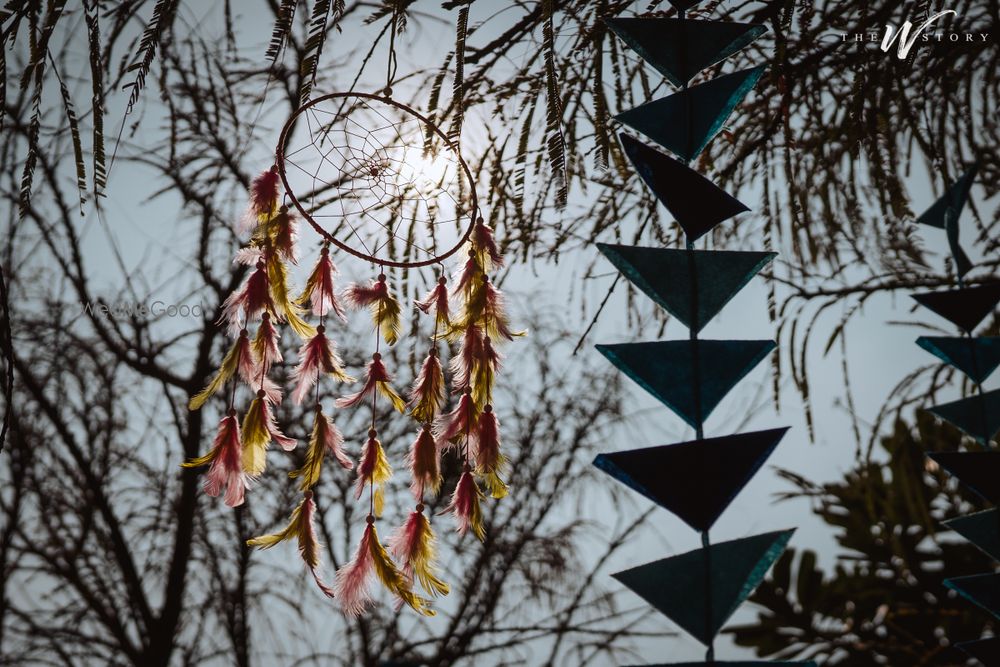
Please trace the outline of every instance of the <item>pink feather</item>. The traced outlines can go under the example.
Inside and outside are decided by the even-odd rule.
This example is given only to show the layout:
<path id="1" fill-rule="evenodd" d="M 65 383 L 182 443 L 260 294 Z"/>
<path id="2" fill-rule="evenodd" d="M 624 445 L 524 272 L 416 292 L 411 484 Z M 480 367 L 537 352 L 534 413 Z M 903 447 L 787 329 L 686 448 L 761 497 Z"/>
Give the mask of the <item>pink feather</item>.
<path id="1" fill-rule="evenodd" d="M 230 295 L 222 305 L 222 316 L 220 320 L 228 322 L 230 331 L 234 333 L 241 328 L 241 321 L 247 321 L 260 315 L 265 312 L 273 312 L 275 307 L 269 291 L 269 281 L 263 262 L 258 262 L 255 270 L 240 289 Z"/>
<path id="2" fill-rule="evenodd" d="M 372 556 L 371 542 L 374 538 L 374 528 L 372 523 L 368 523 L 360 541 L 353 560 L 341 567 L 336 574 L 334 588 L 335 595 L 339 599 L 344 613 L 350 616 L 357 616 L 363 613 L 372 600 L 371 582 L 374 571 L 374 564 Z"/>
<path id="3" fill-rule="evenodd" d="M 280 431 L 275 418 L 268 401 L 264 401 L 262 405 L 263 416 L 263 420 L 272 439 L 276 442 L 286 451 L 291 451 L 298 445 L 296 440 L 285 435 Z"/>
<path id="4" fill-rule="evenodd" d="M 308 282 L 312 287 L 309 295 L 312 312 L 316 317 L 321 317 L 327 314 L 332 310 L 341 320 L 346 320 L 345 311 L 336 296 L 333 277 L 338 273 L 336 267 L 330 259 L 328 249 L 324 248 Z"/>
<path id="5" fill-rule="evenodd" d="M 326 427 L 322 429 L 321 436 L 323 445 L 327 450 L 329 454 L 333 456 L 344 469 L 351 470 L 354 468 L 354 461 L 343 451 L 344 437 L 340 431 L 329 417 L 321 413 L 319 417 L 326 421 Z"/>
<path id="6" fill-rule="evenodd" d="M 434 429 L 434 434 L 440 448 L 446 448 L 450 446 L 450 441 L 463 434 L 470 432 L 472 424 L 475 418 L 476 407 L 471 395 L 467 390 L 461 397 L 455 409 L 439 418 Z"/>
<path id="7" fill-rule="evenodd" d="M 299 351 L 300 362 L 292 372 L 291 380 L 297 384 L 291 398 L 297 404 L 301 404 L 310 389 L 316 382 L 320 373 L 330 374 L 343 380 L 348 379 L 342 368 L 342 361 L 336 352 L 331 341 L 325 335 L 325 328 L 321 325 L 317 330 L 316 334 L 302 345 Z"/>
<path id="8" fill-rule="evenodd" d="M 292 264 L 298 264 L 298 251 L 297 247 L 298 233 L 298 222 L 295 215 L 282 206 L 279 214 L 273 218 L 269 226 L 274 225 L 273 245 L 279 255 Z"/>
<path id="9" fill-rule="evenodd" d="M 501 445 L 500 440 L 498 419 L 491 405 L 486 405 L 483 412 L 477 420 L 473 434 L 474 453 L 477 469 L 488 472 L 496 472 L 502 461 L 500 450 Z"/>
<path id="10" fill-rule="evenodd" d="M 496 329 L 499 334 L 509 340 L 513 340 L 515 334 L 510 328 L 505 310 L 504 296 L 498 289 L 493 286 L 492 282 L 485 283 L 486 297 L 486 303 L 484 315 Z"/>
<path id="11" fill-rule="evenodd" d="M 367 364 L 364 384 L 361 390 L 355 393 L 337 399 L 335 402 L 336 407 L 343 408 L 356 406 L 370 396 L 376 389 L 378 382 L 391 382 L 391 378 L 379 354 L 378 358 L 374 358 Z"/>
<path id="12" fill-rule="evenodd" d="M 225 504 L 235 508 L 244 502 L 244 493 L 247 486 L 247 480 L 242 468 L 241 457 L 240 427 L 235 415 L 227 415 L 219 422 L 219 429 L 213 444 L 216 454 L 206 475 L 204 489 L 207 495 L 217 497 L 224 485 L 226 489 L 224 499 Z"/>
<path id="13" fill-rule="evenodd" d="M 468 327 L 464 334 L 459 354 L 453 357 L 450 363 L 450 370 L 452 374 L 452 384 L 456 391 L 460 391 L 470 386 L 472 372 L 476 364 L 483 357 L 484 349 L 484 337 L 481 329 L 474 325 Z"/>
<path id="14" fill-rule="evenodd" d="M 254 228 L 262 219 L 266 219 L 272 216 L 276 210 L 279 192 L 280 179 L 276 166 L 256 177 L 252 183 L 250 191 L 250 200 L 247 212 L 243 217 L 238 230 L 242 233 Z"/>
<path id="15" fill-rule="evenodd" d="M 329 586 L 325 584 L 321 577 L 317 567 L 313 567 L 310 563 L 304 547 L 309 542 L 316 551 L 317 563 L 320 545 L 316 531 L 314 518 L 315 514 L 315 504 L 311 492 L 307 492 L 302 508 L 302 519 L 308 531 L 307 541 L 300 539 L 300 552 L 317 585 L 324 594 L 330 598 L 334 597 L 334 590 Z"/>
<path id="16" fill-rule="evenodd" d="M 452 279 L 454 284 L 451 290 L 451 295 L 457 295 L 466 291 L 472 286 L 473 282 L 481 273 L 481 269 L 474 257 L 470 257 L 466 262 L 461 270 L 454 275 Z"/>
<path id="17" fill-rule="evenodd" d="M 282 361 L 282 356 L 279 344 L 280 337 L 276 328 L 271 320 L 270 316 L 264 317 L 262 314 L 262 320 L 258 330 L 258 338 L 260 341 L 257 351 L 259 355 L 257 362 L 259 365 L 257 371 L 264 374 L 269 373 L 273 363 Z"/>
<path id="18" fill-rule="evenodd" d="M 493 231 L 490 227 L 486 225 L 482 218 L 479 218 L 474 228 L 473 235 L 473 245 L 477 251 L 484 253 L 488 256 L 493 266 L 498 268 L 504 266 L 504 259 L 497 246 Z"/>
<path id="19" fill-rule="evenodd" d="M 441 479 L 437 446 L 433 433 L 426 427 L 420 430 L 418 435 L 412 444 L 406 458 L 406 463 L 409 468 L 411 475 L 410 489 L 414 497 L 418 502 L 422 502 L 426 490 L 429 490 L 436 495 L 440 489 Z"/>
<path id="20" fill-rule="evenodd" d="M 415 416 L 419 421 L 432 421 L 436 416 L 445 400 L 444 379 L 442 368 L 436 350 L 432 350 L 425 359 L 409 393 L 409 405 Z"/>
<path id="21" fill-rule="evenodd" d="M 388 287 L 386 281 L 375 280 L 370 286 L 364 286 L 357 283 L 353 283 L 346 288 L 343 295 L 349 306 L 353 308 L 360 308 L 371 305 L 382 299 L 388 299 Z"/>
<path id="22" fill-rule="evenodd" d="M 415 302 L 416 307 L 426 314 L 430 313 L 433 308 L 436 321 L 439 325 L 446 325 L 450 320 L 450 309 L 448 289 L 445 282 L 440 282 L 431 290 L 430 290 L 423 300 Z"/>
<path id="23" fill-rule="evenodd" d="M 461 476 L 449 504 L 441 513 L 449 513 L 454 516 L 456 523 L 456 529 L 458 533 L 464 535 L 471 529 L 482 540 L 485 535 L 483 526 L 479 501 L 481 494 L 470 471 L 466 470 Z"/>

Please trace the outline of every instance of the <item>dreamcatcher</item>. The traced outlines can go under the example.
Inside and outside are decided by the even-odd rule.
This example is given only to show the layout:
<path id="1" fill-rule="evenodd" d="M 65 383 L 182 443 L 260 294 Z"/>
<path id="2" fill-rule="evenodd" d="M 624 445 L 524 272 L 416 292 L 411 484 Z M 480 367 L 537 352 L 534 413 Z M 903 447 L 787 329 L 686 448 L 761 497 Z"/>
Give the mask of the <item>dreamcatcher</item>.
<path id="1" fill-rule="evenodd" d="M 208 466 L 204 490 L 235 508 L 253 481 L 266 471 L 268 446 L 274 441 L 288 452 L 297 442 L 280 431 L 273 412 L 284 392 L 268 375 L 282 359 L 279 328 L 287 325 L 301 340 L 297 364 L 291 374 L 291 400 L 296 404 L 314 402 L 315 415 L 303 467 L 290 473 L 303 495 L 283 531 L 249 540 L 250 545 L 268 548 L 287 540 L 297 540 L 300 554 L 324 594 L 338 598 L 346 614 L 359 614 L 370 604 L 372 580 L 377 579 L 402 602 L 423 614 L 433 615 L 428 599 L 449 592 L 435 564 L 435 539 L 423 501 L 442 492 L 441 455 L 452 449 L 463 459 L 463 469 L 444 512 L 453 515 L 458 532 L 485 539 L 481 501 L 506 495 L 498 420 L 491 401 L 501 358 L 498 346 L 516 335 L 509 327 L 502 296 L 488 275 L 504 263 L 492 232 L 480 216 L 471 172 L 452 141 L 424 116 L 391 98 L 388 87 L 383 95 L 335 93 L 306 102 L 285 122 L 272 167 L 254 180 L 242 229 L 250 238 L 235 259 L 251 268 L 247 281 L 223 303 L 222 318 L 235 340 L 215 377 L 189 404 L 197 410 L 214 394 L 224 394 L 228 405 L 211 450 L 205 456 L 185 462 L 184 467 Z M 312 491 L 329 461 L 355 474 L 355 499 L 367 505 L 366 525 L 353 559 L 339 570 L 331 586 L 320 575 L 320 548 L 313 525 L 316 509 Z M 345 450 L 344 438 L 320 401 L 320 382 L 354 383 L 337 351 L 332 331 L 345 323 L 349 310 L 369 309 L 376 334 L 359 389 L 335 400 L 337 410 L 371 410 L 371 423 L 356 465 Z M 432 319 L 425 360 L 405 399 L 380 352 L 399 341 L 403 308 L 386 271 L 438 266 L 436 284 L 414 308 Z M 393 471 L 378 433 L 377 410 L 380 399 L 414 419 L 416 434 L 406 459 L 415 507 L 383 547 L 375 525 L 383 511 L 383 490 Z M 301 292 L 294 298 L 288 268 L 298 262 L 298 226 L 301 219 L 321 237 L 320 253 Z M 372 265 L 372 281 L 336 290 L 333 252 L 343 251 Z M 237 387 L 242 382 L 255 392 L 240 424 L 236 407 Z M 446 412 L 448 397 L 441 351 L 458 348 L 449 363 L 454 408 Z M 450 285 L 443 264 L 455 254 L 461 258 Z"/>

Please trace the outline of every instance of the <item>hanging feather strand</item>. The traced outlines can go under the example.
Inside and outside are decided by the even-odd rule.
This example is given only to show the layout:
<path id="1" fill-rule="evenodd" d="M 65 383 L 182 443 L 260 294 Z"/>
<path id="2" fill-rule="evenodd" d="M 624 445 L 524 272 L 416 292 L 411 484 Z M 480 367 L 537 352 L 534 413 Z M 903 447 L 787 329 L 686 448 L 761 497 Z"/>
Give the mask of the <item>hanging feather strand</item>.
<path id="1" fill-rule="evenodd" d="M 397 342 L 401 329 L 400 314 L 401 310 L 399 303 L 388 288 L 385 274 L 380 274 L 371 286 L 366 287 L 356 283 L 351 285 L 345 290 L 344 297 L 348 304 L 354 308 L 369 307 L 372 314 L 375 326 L 381 333 L 387 344 L 392 345 Z"/>
<path id="2" fill-rule="evenodd" d="M 313 315 L 320 317 L 325 316 L 332 311 L 341 321 L 346 321 L 345 311 L 336 296 L 333 277 L 337 274 L 337 270 L 330 259 L 328 247 L 323 247 L 319 259 L 306 283 L 304 290 L 297 300 L 300 305 L 310 304 Z"/>
<path id="3" fill-rule="evenodd" d="M 291 380 L 297 385 L 292 395 L 293 401 L 297 404 L 301 404 L 312 386 L 317 382 L 320 373 L 326 374 L 342 382 L 352 382 L 356 379 L 347 375 L 342 366 L 342 361 L 336 352 L 331 341 L 325 335 L 325 325 L 319 325 L 316 329 L 316 334 L 302 345 L 299 351 L 299 363 L 291 374 Z"/>
<path id="4" fill-rule="evenodd" d="M 257 225 L 270 219 L 277 209 L 280 181 L 277 166 L 272 166 L 269 170 L 261 174 L 254 179 L 250 191 L 250 203 L 246 212 L 240 222 L 239 229 L 241 233 L 255 229 Z"/>
<path id="5" fill-rule="evenodd" d="M 321 406 L 317 405 L 316 414 L 313 427 L 304 462 L 302 467 L 289 473 L 290 478 L 299 478 L 299 490 L 306 491 L 312 488 L 319 480 L 324 460 L 327 455 L 331 455 L 344 469 L 350 470 L 354 469 L 354 463 L 343 451 L 344 438 L 333 422 L 322 411 Z"/>
<path id="6" fill-rule="evenodd" d="M 189 400 L 189 410 L 197 410 L 201 408 L 209 397 L 222 390 L 227 382 L 237 371 L 245 361 L 245 357 L 249 351 L 246 331 L 242 329 L 237 340 L 224 357 L 219 369 L 204 389 Z M 254 361 L 251 356 L 250 362 Z"/>
<path id="7" fill-rule="evenodd" d="M 450 326 L 450 312 L 449 297 L 446 278 L 442 276 L 439 280 L 437 285 L 427 294 L 423 300 L 414 303 L 424 313 L 429 314 L 433 308 L 435 319 L 435 327 L 436 331 L 447 331 Z"/>
<path id="8" fill-rule="evenodd" d="M 507 487 L 500 475 L 506 461 L 500 450 L 499 422 L 491 405 L 487 404 L 484 408 L 476 423 L 472 436 L 472 448 L 474 453 L 475 467 L 475 473 L 483 479 L 490 494 L 494 498 L 504 498 L 507 494 Z"/>
<path id="9" fill-rule="evenodd" d="M 253 477 L 259 476 L 266 469 L 266 451 L 272 439 L 276 441 L 286 452 L 294 449 L 297 444 L 295 439 L 287 437 L 280 431 L 270 410 L 268 402 L 264 400 L 264 391 L 258 391 L 258 395 L 252 402 L 244 418 L 242 427 L 243 437 L 243 447 L 242 462 L 244 472 Z"/>
<path id="10" fill-rule="evenodd" d="M 435 496 L 439 493 L 442 482 L 437 445 L 431 429 L 426 424 L 421 430 L 411 446 L 407 456 L 406 462 L 411 474 L 411 481 L 410 488 L 417 502 L 422 502 L 425 492 L 429 492 Z"/>
<path id="11" fill-rule="evenodd" d="M 217 497 L 224 486 L 226 488 L 224 502 L 230 507 L 236 507 L 243 504 L 247 480 L 241 464 L 240 428 L 234 410 L 230 410 L 220 423 L 211 451 L 204 456 L 188 460 L 181 464 L 184 468 L 190 468 L 211 465 L 203 483 L 207 495 Z"/>
<path id="12" fill-rule="evenodd" d="M 361 458 L 357 467 L 357 476 L 355 488 L 355 499 L 360 498 L 366 486 L 371 486 L 373 495 L 372 504 L 375 516 L 381 516 L 383 508 L 383 484 L 391 478 L 392 470 L 381 444 L 376 438 L 377 432 L 373 428 L 369 432 L 369 436 L 363 449 Z"/>
<path id="13" fill-rule="evenodd" d="M 411 586 L 415 579 L 427 594 L 435 597 L 449 594 L 450 587 L 438 575 L 436 561 L 436 540 L 427 517 L 423 513 L 424 506 L 420 503 L 415 511 L 411 512 L 407 520 L 388 540 L 389 549 L 401 566 L 402 572 Z"/>
<path id="14" fill-rule="evenodd" d="M 371 603 L 372 597 L 371 583 L 374 575 L 385 587 L 418 613 L 427 616 L 432 616 L 436 613 L 428 607 L 428 600 L 415 594 L 380 542 L 374 524 L 374 517 L 370 516 L 354 558 L 337 571 L 334 590 L 344 612 L 349 616 L 357 616 L 363 613 Z"/>
<path id="15" fill-rule="evenodd" d="M 304 499 L 292 512 L 288 525 L 278 533 L 252 538 L 247 541 L 247 545 L 267 549 L 272 547 L 283 541 L 297 539 L 299 553 L 321 591 L 328 597 L 334 598 L 334 590 L 324 583 L 319 573 L 321 562 L 321 546 L 317 537 L 314 522 L 315 506 L 312 491 L 306 491 Z"/>
<path id="16" fill-rule="evenodd" d="M 449 504 L 441 513 L 445 514 L 450 513 L 455 517 L 457 533 L 464 535 L 471 529 L 474 535 L 481 541 L 485 541 L 485 528 L 482 517 L 481 502 L 483 495 L 476 483 L 470 471 L 466 469 L 461 476 Z"/>
<path id="17" fill-rule="evenodd" d="M 373 356 L 366 369 L 364 384 L 361 390 L 353 394 L 339 398 L 335 402 L 336 407 L 343 408 L 356 406 L 373 394 L 376 390 L 389 400 L 395 409 L 400 412 L 405 412 L 406 402 L 390 385 L 392 378 L 381 359 L 381 354 L 376 352 Z"/>
<path id="18" fill-rule="evenodd" d="M 432 348 L 423 363 L 409 395 L 410 400 L 409 404 L 411 415 L 419 422 L 432 422 L 439 412 L 445 400 L 444 376 L 436 348 Z"/>

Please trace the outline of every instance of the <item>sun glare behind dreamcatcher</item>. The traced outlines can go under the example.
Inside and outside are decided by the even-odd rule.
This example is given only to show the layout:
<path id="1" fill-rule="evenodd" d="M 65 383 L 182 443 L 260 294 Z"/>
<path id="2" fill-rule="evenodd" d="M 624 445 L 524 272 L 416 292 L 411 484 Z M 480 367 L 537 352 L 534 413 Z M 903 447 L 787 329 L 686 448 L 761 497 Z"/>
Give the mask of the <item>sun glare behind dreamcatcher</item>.
<path id="1" fill-rule="evenodd" d="M 273 407 L 286 399 L 316 411 L 303 466 L 289 475 L 304 495 L 283 530 L 247 542 L 264 549 L 292 539 L 321 590 L 354 616 L 370 606 L 373 580 L 378 579 L 395 597 L 421 614 L 434 615 L 429 599 L 449 592 L 437 572 L 434 535 L 423 501 L 446 492 L 451 498 L 443 513 L 452 514 L 457 531 L 485 539 L 481 502 L 488 496 L 500 499 L 507 494 L 498 420 L 491 401 L 501 358 L 499 346 L 515 337 L 504 311 L 503 298 L 488 276 L 504 264 L 491 231 L 480 214 L 473 176 L 457 147 L 432 121 L 391 97 L 388 85 L 383 95 L 351 92 L 326 94 L 305 103 L 285 122 L 276 148 L 274 165 L 254 180 L 244 232 L 249 240 L 236 257 L 250 269 L 247 281 L 222 304 L 222 319 L 235 339 L 217 374 L 188 406 L 198 410 L 216 393 L 227 402 L 212 449 L 204 456 L 184 462 L 185 467 L 209 466 L 204 489 L 234 507 L 242 504 L 253 479 L 265 473 L 268 447 L 273 441 L 289 452 L 298 444 L 280 430 Z M 324 584 L 313 518 L 316 510 L 312 490 L 322 475 L 353 475 L 356 501 L 367 510 L 366 525 L 354 558 L 338 570 L 333 585 Z M 383 487 L 391 482 L 392 466 L 378 437 L 377 408 L 381 399 L 411 420 L 414 434 L 405 462 L 416 507 L 382 547 L 375 523 L 383 509 Z M 358 381 L 345 368 L 332 339 L 352 309 L 368 308 L 374 324 L 371 358 Z M 409 391 L 396 387 L 380 351 L 399 342 L 403 315 L 427 316 L 416 349 L 426 357 Z M 436 287 L 412 306 L 400 303 L 386 273 L 422 269 L 436 272 Z M 356 462 L 334 422 L 340 410 L 370 410 L 371 425 Z M 273 365 L 282 362 L 281 328 L 286 325 L 301 339 L 288 393 L 269 378 Z M 291 286 L 288 265 L 306 261 L 298 255 L 298 233 L 318 239 L 322 245 L 303 288 Z M 350 254 L 371 264 L 371 281 L 336 288 L 336 261 Z M 453 489 L 443 489 L 440 458 L 449 452 L 461 458 L 463 471 Z M 320 402 L 320 381 L 344 385 L 332 411 Z M 251 402 L 240 422 L 236 404 L 239 384 L 250 386 Z M 447 263 L 457 269 L 449 282 Z"/>

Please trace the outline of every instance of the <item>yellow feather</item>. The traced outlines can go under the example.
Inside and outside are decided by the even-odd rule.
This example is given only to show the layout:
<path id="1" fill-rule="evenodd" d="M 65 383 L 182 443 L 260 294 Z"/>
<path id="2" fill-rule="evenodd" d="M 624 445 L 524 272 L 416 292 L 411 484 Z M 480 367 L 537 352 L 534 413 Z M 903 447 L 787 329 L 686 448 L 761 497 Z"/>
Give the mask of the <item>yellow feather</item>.
<path id="1" fill-rule="evenodd" d="M 188 405 L 189 410 L 196 410 L 200 409 L 210 396 L 221 390 L 225 384 L 233 375 L 237 368 L 239 360 L 239 339 L 237 339 L 224 358 L 220 367 L 216 374 L 206 387 L 199 393 L 191 398 Z"/>
<path id="2" fill-rule="evenodd" d="M 210 452 L 200 457 L 189 459 L 181 463 L 181 467 L 188 468 L 192 468 L 202 466 L 211 463 L 216 457 L 219 451 L 213 448 Z"/>
<path id="3" fill-rule="evenodd" d="M 271 438 L 264 419 L 262 398 L 254 398 L 244 418 L 242 425 L 243 446 L 242 457 L 242 464 L 244 472 L 257 477 L 266 469 L 266 451 Z"/>
<path id="4" fill-rule="evenodd" d="M 491 497 L 495 499 L 500 499 L 506 497 L 508 493 L 508 488 L 506 484 L 496 471 L 485 471 L 482 476 L 485 485 L 489 492 Z"/>
<path id="5" fill-rule="evenodd" d="M 376 381 L 376 387 L 383 396 L 388 399 L 396 410 L 401 413 L 405 412 L 406 402 L 391 386 L 388 382 Z"/>
<path id="6" fill-rule="evenodd" d="M 374 525 L 371 525 L 372 538 L 369 542 L 374 571 L 377 577 L 388 590 L 396 595 L 405 603 L 419 613 L 426 616 L 434 616 L 436 612 L 428 606 L 429 601 L 413 592 L 402 573 L 398 569 L 384 548 L 380 543 Z"/>
<path id="7" fill-rule="evenodd" d="M 375 326 L 380 329 L 382 335 L 387 344 L 392 345 L 397 342 L 401 331 L 400 315 L 401 311 L 400 304 L 391 291 L 387 291 L 387 296 L 377 301 L 370 306 Z"/>
<path id="8" fill-rule="evenodd" d="M 421 513 L 418 519 L 421 523 L 420 532 L 416 553 L 411 554 L 410 561 L 413 567 L 413 572 L 423 589 L 432 595 L 447 595 L 450 591 L 449 585 L 439 578 L 436 567 L 436 539 L 427 517 Z"/>
<path id="9" fill-rule="evenodd" d="M 316 334 L 315 328 L 308 324 L 302 317 L 302 309 L 295 303 L 291 301 L 288 292 L 288 278 L 286 265 L 273 253 L 269 253 L 267 264 L 268 278 L 271 295 L 279 315 L 284 317 L 289 325 L 303 341 L 310 339 Z"/>
<path id="10" fill-rule="evenodd" d="M 300 490 L 305 491 L 314 486 L 319 480 L 326 449 L 324 445 L 324 429 L 329 428 L 325 417 L 317 409 L 314 423 L 303 466 L 299 469 L 289 473 L 289 478 L 300 478 L 299 485 Z"/>
<path id="11" fill-rule="evenodd" d="M 291 513 L 288 525 L 283 529 L 277 533 L 260 536 L 247 540 L 247 546 L 255 546 L 266 549 L 270 548 L 283 541 L 299 538 L 302 528 L 300 519 L 303 500 Z"/>

